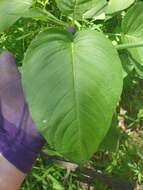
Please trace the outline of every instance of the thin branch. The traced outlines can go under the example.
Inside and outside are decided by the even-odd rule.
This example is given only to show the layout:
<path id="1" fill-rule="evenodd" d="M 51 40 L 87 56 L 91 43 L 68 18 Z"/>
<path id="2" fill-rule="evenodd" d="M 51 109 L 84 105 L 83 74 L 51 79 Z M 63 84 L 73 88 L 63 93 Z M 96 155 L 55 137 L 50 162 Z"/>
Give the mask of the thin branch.
<path id="1" fill-rule="evenodd" d="M 127 180 L 125 180 L 116 176 L 111 176 L 103 174 L 101 171 L 93 170 L 95 169 L 82 168 L 82 169 L 78 171 L 80 172 L 79 175 L 80 176 L 79 179 L 83 182 L 87 182 L 88 184 L 92 184 L 96 182 L 94 181 L 99 181 L 104 184 L 110 188 L 114 189 L 115 190 L 133 190 L 135 186 L 135 184 L 133 183 L 131 183 Z"/>
<path id="2" fill-rule="evenodd" d="M 143 41 L 139 42 L 129 43 L 124 44 L 120 44 L 115 46 L 116 49 L 119 50 L 132 48 L 143 47 Z"/>
<path id="3" fill-rule="evenodd" d="M 77 167 L 79 166 L 75 164 L 65 160 L 59 157 L 55 156 L 49 156 L 47 153 L 43 152 L 42 153 L 43 157 L 47 160 L 52 162 L 57 163 L 63 167 L 67 170 L 69 169 L 77 174 L 78 176 L 79 181 L 86 183 L 90 185 L 95 183 L 95 181 L 100 181 L 100 182 L 105 184 L 106 185 L 110 188 L 114 189 L 115 190 L 133 190 L 135 186 L 134 182 L 132 182 L 132 183 L 127 180 L 120 178 L 116 176 L 111 176 L 104 174 L 100 171 L 93 169 L 85 168 L 84 166 L 83 168 Z"/>

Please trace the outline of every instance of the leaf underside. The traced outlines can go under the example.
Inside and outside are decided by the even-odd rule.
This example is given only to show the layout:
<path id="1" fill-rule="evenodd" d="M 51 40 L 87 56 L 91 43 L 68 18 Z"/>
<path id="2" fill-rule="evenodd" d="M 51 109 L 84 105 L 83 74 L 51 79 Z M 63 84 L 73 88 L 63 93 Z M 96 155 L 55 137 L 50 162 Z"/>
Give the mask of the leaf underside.
<path id="1" fill-rule="evenodd" d="M 122 71 L 120 60 L 116 51 L 109 40 L 105 38 L 103 34 L 95 31 L 83 31 L 76 33 L 74 37 L 66 31 L 57 29 L 50 29 L 40 34 L 39 34 L 29 47 L 25 57 L 22 77 L 24 90 L 29 104 L 33 119 L 36 123 L 39 130 L 45 137 L 52 148 L 67 158 L 80 164 L 83 163 L 90 158 L 97 149 L 109 129 L 113 114 L 115 110 L 122 88 Z"/>

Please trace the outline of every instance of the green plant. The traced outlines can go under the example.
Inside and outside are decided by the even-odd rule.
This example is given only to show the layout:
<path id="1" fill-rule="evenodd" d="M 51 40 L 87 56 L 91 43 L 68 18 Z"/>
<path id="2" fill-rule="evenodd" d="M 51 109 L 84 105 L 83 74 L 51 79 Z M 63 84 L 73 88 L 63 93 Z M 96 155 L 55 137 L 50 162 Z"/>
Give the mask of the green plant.
<path id="1" fill-rule="evenodd" d="M 28 101 L 33 118 L 37 125 L 40 131 L 47 140 L 51 147 L 66 158 L 76 162 L 81 165 L 91 157 L 98 149 L 103 142 L 107 141 L 106 135 L 110 132 L 110 136 L 115 133 L 116 128 L 110 128 L 113 115 L 115 112 L 122 90 L 123 79 L 122 70 L 126 73 L 124 77 L 127 77 L 129 73 L 133 71 L 137 73 L 138 77 L 142 78 L 143 62 L 142 52 L 143 48 L 143 44 L 142 35 L 143 31 L 142 22 L 142 14 L 143 2 L 133 1 L 126 1 L 127 3 L 120 4 L 120 1 L 90 0 L 83 2 L 79 0 L 75 1 L 56 0 L 55 2 L 47 1 L 40 1 L 40 3 L 31 0 L 23 1 L 14 0 L 10 2 L 5 0 L 1 0 L 0 5 L 0 17 L 2 21 L 0 25 L 0 32 L 6 30 L 21 17 L 25 20 L 31 18 L 43 25 L 32 32 L 29 32 L 23 36 L 19 36 L 20 39 L 28 38 L 33 39 L 25 54 L 22 70 L 23 87 Z M 57 6 L 54 12 L 53 3 Z M 34 38 L 37 33 L 39 34 Z"/>

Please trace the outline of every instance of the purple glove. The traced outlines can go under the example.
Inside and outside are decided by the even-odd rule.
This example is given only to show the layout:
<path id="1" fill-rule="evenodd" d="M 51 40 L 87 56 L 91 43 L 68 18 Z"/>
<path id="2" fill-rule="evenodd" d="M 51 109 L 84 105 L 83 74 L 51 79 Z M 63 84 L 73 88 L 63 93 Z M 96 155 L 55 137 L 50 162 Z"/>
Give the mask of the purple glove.
<path id="1" fill-rule="evenodd" d="M 38 132 L 35 126 L 29 113 L 28 108 L 23 93 L 20 74 L 16 66 L 14 57 L 8 52 L 3 52 L 0 56 L 0 152 L 7 160 L 24 173 L 28 173 L 32 166 L 32 165 L 35 160 L 45 141 L 42 137 Z"/>

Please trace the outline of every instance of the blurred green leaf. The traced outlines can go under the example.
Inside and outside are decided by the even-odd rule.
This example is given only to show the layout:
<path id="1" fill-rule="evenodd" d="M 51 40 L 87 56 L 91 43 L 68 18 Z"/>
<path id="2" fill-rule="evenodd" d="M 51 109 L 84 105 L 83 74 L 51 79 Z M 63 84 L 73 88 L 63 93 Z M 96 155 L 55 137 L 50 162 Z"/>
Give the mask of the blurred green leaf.
<path id="1" fill-rule="evenodd" d="M 83 18 L 87 19 L 92 18 L 94 18 L 94 20 L 98 18 L 98 19 L 102 18 L 100 19 L 105 19 L 105 12 L 107 4 L 107 2 L 105 1 L 100 1 L 102 0 L 98 1 L 98 2 L 95 7 L 92 8 L 83 14 Z"/>
<path id="2" fill-rule="evenodd" d="M 134 64 L 133 60 L 129 57 L 128 53 L 127 53 L 124 51 L 120 52 L 119 54 L 121 61 L 123 69 L 123 78 L 127 77 L 130 72 L 134 69 Z"/>
<path id="3" fill-rule="evenodd" d="M 140 109 L 138 113 L 137 118 L 139 119 L 143 118 L 143 109 Z"/>
<path id="4" fill-rule="evenodd" d="M 136 0 L 109 0 L 109 1 L 106 13 L 108 14 L 112 14 L 116 12 L 121 11 L 127 8 L 132 5 L 135 1 Z"/>
<path id="5" fill-rule="evenodd" d="M 103 9 L 106 4 L 107 4 L 106 0 L 85 0 L 87 1 L 79 0 L 74 1 L 72 0 L 67 0 L 69 1 L 63 0 L 56 0 L 57 5 L 58 7 L 64 14 L 72 16 L 73 18 L 79 20 L 83 18 L 90 18 L 96 15 L 100 11 L 101 11 L 102 7 Z"/>
<path id="6" fill-rule="evenodd" d="M 12 25 L 13 24 L 22 16 L 15 14 L 19 13 L 23 14 L 23 12 L 24 12 L 31 7 L 32 3 L 32 0 L 20 0 L 22 1 L 18 0 L 0 0 L 0 32 L 2 32 Z"/>
<path id="7" fill-rule="evenodd" d="M 123 18 L 122 26 L 123 34 L 122 39 L 123 43 L 133 43 L 143 41 L 143 2 L 139 2 L 130 9 L 129 10 L 126 15 L 124 19 Z M 129 48 L 128 50 L 131 55 L 131 56 L 134 61 L 137 72 L 141 75 L 143 74 L 143 47 L 138 47 L 134 48 Z"/>

